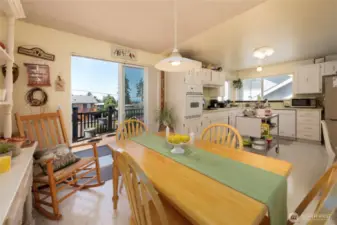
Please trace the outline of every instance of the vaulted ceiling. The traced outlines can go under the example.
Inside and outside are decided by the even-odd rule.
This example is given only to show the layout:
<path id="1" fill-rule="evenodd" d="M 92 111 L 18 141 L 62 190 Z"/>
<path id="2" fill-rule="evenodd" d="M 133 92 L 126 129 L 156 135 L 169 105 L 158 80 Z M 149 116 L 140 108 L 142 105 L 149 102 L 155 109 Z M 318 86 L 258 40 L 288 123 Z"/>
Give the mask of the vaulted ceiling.
<path id="1" fill-rule="evenodd" d="M 266 65 L 282 63 L 289 61 L 309 59 L 337 53 L 337 0 L 269 0 L 253 8 L 238 16 L 216 26 L 184 42 L 180 47 L 181 51 L 197 59 L 223 65 L 226 70 L 237 70 L 255 67 L 259 64 Z M 272 56 L 260 62 L 253 57 L 253 49 L 263 46 L 270 46 L 274 48 L 275 52 Z"/>
<path id="2" fill-rule="evenodd" d="M 73 0 L 69 1 L 57 0 L 23 0 L 23 6 L 27 16 L 26 21 L 33 23 L 86 36 L 111 42 L 130 47 L 144 50 L 155 53 L 160 53 L 172 47 L 173 43 L 173 0 L 121 0 L 89 1 Z M 179 42 L 185 41 L 193 36 L 233 17 L 257 5 L 266 0 L 214 0 L 210 1 L 204 0 L 177 0 L 179 33 L 178 38 Z"/>
<path id="3" fill-rule="evenodd" d="M 264 65 L 311 58 L 332 54 L 337 54 L 337 0 L 178 0 L 178 37 L 179 47 L 183 54 L 199 60 L 223 65 L 226 70 L 236 70 L 254 67 L 260 64 Z M 39 0 L 22 0 L 27 17 L 25 21 L 41 25 L 119 44 L 155 53 L 169 52 L 173 45 L 173 0 L 137 0 L 127 1 L 117 0 L 95 1 L 85 1 L 75 0 L 69 1 Z M 275 49 L 275 54 L 266 60 L 259 62 L 251 56 L 255 48 L 268 45 Z"/>

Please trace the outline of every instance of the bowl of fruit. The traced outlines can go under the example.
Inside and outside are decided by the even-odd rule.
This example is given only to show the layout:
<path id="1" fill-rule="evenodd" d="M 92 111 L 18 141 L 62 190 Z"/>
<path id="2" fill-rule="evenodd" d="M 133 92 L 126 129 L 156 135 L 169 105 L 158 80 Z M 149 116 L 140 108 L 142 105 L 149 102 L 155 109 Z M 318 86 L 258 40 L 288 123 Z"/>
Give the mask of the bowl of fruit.
<path id="1" fill-rule="evenodd" d="M 190 140 L 190 136 L 188 135 L 174 134 L 167 136 L 167 142 L 174 147 L 173 148 L 171 151 L 171 153 L 176 154 L 182 154 L 186 151 L 182 147 L 188 144 Z"/>

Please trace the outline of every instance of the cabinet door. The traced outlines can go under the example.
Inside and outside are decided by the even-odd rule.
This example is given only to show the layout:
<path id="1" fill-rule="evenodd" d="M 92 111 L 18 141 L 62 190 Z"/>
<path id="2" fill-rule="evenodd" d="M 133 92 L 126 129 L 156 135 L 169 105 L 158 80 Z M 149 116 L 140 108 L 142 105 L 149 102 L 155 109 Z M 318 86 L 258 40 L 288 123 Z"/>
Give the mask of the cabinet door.
<path id="1" fill-rule="evenodd" d="M 297 71 L 297 80 L 296 78 L 297 92 L 298 94 L 315 93 L 321 93 L 322 86 L 321 83 L 321 64 L 309 64 L 311 65 L 307 65 L 299 67 Z"/>
<path id="2" fill-rule="evenodd" d="M 216 71 L 211 71 L 211 79 L 212 83 L 218 83 L 220 80 L 220 73 Z"/>
<path id="3" fill-rule="evenodd" d="M 280 128 L 279 126 L 280 132 L 280 136 L 289 137 L 295 138 L 296 137 L 295 120 L 295 115 L 287 114 L 280 114 Z"/>
<path id="4" fill-rule="evenodd" d="M 205 69 L 201 69 L 200 73 L 203 75 L 201 75 L 202 77 L 202 83 L 209 83 L 211 80 L 211 70 Z"/>
<path id="5" fill-rule="evenodd" d="M 275 113 L 279 114 L 279 135 L 285 137 L 297 138 L 296 137 L 296 131 L 295 127 L 296 121 L 296 115 L 295 111 L 277 110 L 273 110 L 273 113 Z M 276 127 L 270 131 L 272 135 L 277 135 L 277 127 Z M 272 121 L 273 123 L 277 124 L 277 118 L 273 118 Z"/>
<path id="6" fill-rule="evenodd" d="M 194 79 L 193 75 L 194 75 L 193 71 L 189 71 L 187 72 L 186 73 L 184 79 L 185 84 L 194 84 Z"/>
<path id="7" fill-rule="evenodd" d="M 324 63 L 323 67 L 322 71 L 323 70 L 322 76 L 323 75 L 332 75 L 337 73 L 337 61 L 332 61 Z"/>
<path id="8" fill-rule="evenodd" d="M 195 84 L 200 85 L 202 84 L 203 76 L 202 72 L 199 70 L 197 71 L 193 71 L 193 79 Z"/>

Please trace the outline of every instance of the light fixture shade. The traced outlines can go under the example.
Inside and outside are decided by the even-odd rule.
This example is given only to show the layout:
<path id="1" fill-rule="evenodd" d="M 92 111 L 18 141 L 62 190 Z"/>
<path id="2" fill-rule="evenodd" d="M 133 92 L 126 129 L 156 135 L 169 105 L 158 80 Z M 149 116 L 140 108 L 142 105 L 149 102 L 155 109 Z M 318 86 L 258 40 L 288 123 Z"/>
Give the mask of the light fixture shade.
<path id="1" fill-rule="evenodd" d="M 200 69 L 201 67 L 201 62 L 182 57 L 175 49 L 170 56 L 158 62 L 155 66 L 156 69 L 167 72 L 185 72 L 194 69 Z M 176 65 L 172 65 L 172 62 L 180 62 L 180 64 Z"/>
<path id="2" fill-rule="evenodd" d="M 270 47 L 261 47 L 259 48 L 254 50 L 253 55 L 254 57 L 259 59 L 263 59 L 269 56 L 273 55 L 274 51 L 274 49 Z"/>

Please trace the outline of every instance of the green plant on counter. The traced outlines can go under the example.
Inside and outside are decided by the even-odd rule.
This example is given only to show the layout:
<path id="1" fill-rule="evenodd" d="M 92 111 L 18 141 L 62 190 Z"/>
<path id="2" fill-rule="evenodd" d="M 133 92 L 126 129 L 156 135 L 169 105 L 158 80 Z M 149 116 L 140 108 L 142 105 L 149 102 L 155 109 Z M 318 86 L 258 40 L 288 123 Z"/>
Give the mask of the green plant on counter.
<path id="1" fill-rule="evenodd" d="M 233 80 L 233 87 L 236 89 L 241 89 L 243 84 L 242 85 L 242 81 L 240 78 L 236 80 Z"/>
<path id="2" fill-rule="evenodd" d="M 16 147 L 12 144 L 2 143 L 0 143 L 0 155 L 3 154 L 5 154 L 9 152 L 14 148 Z"/>

